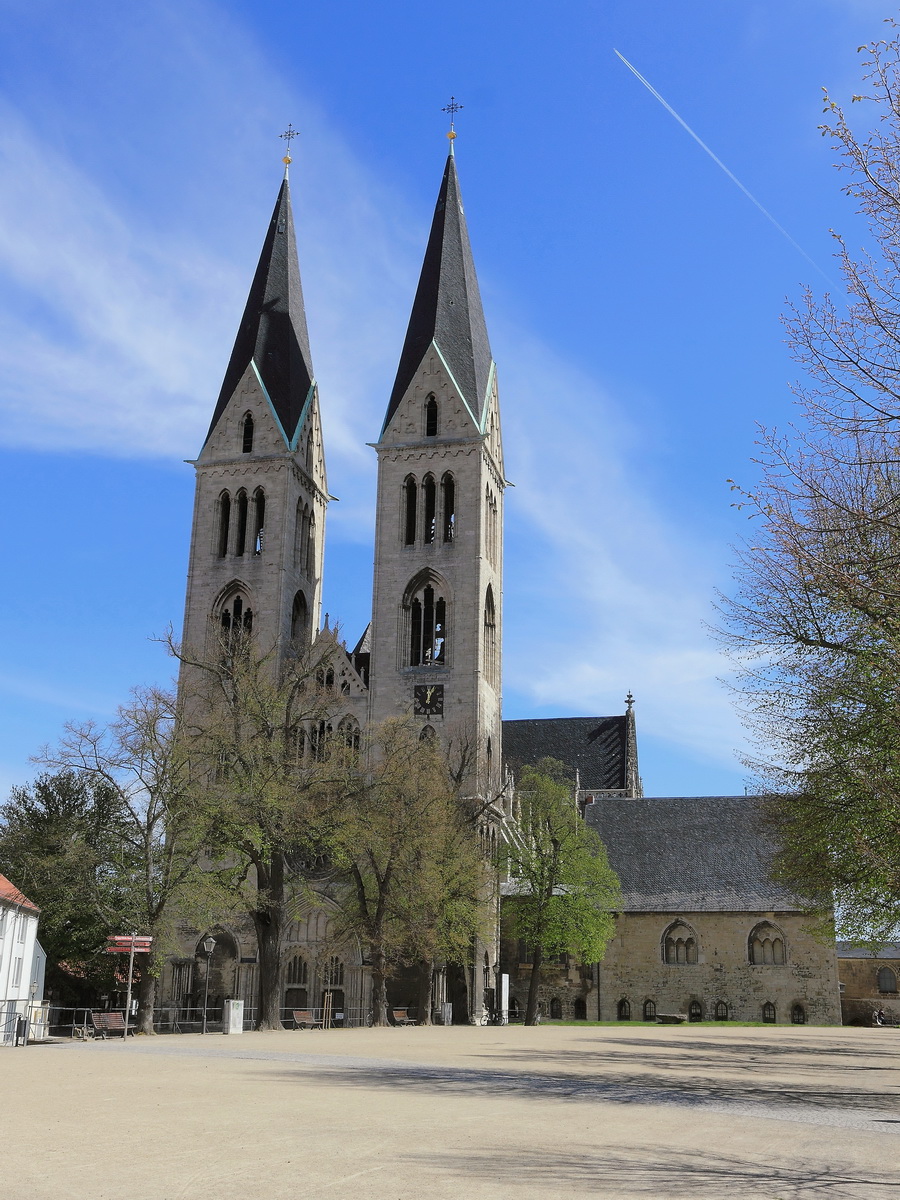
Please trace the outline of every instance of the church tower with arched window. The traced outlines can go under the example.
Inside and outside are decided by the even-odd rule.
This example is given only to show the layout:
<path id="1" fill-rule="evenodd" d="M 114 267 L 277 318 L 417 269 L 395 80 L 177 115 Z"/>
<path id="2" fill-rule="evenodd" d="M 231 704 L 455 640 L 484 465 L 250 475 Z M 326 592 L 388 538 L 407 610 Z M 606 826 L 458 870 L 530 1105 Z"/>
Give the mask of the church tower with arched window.
<path id="1" fill-rule="evenodd" d="M 286 170 L 206 439 L 196 463 L 196 488 L 183 639 L 187 651 L 208 658 L 215 638 L 234 628 L 252 631 L 262 653 L 274 652 L 276 662 L 292 645 L 303 650 L 319 628 L 325 515 L 328 498 L 317 389 L 313 373 L 297 254 L 289 185 Z"/>
<path id="2" fill-rule="evenodd" d="M 503 469 L 497 384 L 452 149 L 445 169 L 397 375 L 378 442 L 378 483 L 370 686 L 370 717 L 374 722 L 411 712 L 428 737 L 433 730 L 454 753 L 465 753 L 470 762 L 468 786 L 484 796 L 497 790 L 501 755 L 501 605 Z"/>

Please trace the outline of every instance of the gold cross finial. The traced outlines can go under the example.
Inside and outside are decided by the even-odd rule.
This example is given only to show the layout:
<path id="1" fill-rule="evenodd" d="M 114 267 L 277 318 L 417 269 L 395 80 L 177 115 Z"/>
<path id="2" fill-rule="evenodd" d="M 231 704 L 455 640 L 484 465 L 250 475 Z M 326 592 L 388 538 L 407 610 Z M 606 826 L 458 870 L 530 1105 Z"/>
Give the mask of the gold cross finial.
<path id="1" fill-rule="evenodd" d="M 450 115 L 450 129 L 447 136 L 450 141 L 450 151 L 453 152 L 453 143 L 457 136 L 454 126 L 455 122 L 455 114 L 463 108 L 464 106 L 456 102 L 455 97 L 451 95 L 450 103 L 441 109 Z"/>
<path id="2" fill-rule="evenodd" d="M 283 158 L 286 170 L 292 161 L 290 150 L 292 139 L 300 135 L 293 127 L 291 123 L 289 123 L 287 130 L 278 136 L 286 141 L 286 152 Z"/>

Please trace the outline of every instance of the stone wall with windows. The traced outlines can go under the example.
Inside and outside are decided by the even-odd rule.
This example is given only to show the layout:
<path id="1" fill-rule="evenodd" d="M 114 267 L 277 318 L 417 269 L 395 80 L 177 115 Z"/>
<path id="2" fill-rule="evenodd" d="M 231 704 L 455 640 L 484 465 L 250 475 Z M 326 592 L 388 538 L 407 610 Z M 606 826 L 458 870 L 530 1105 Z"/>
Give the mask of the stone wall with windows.
<path id="1" fill-rule="evenodd" d="M 653 1020 L 657 1014 L 680 1013 L 693 1020 L 767 1021 L 773 1023 L 839 1024 L 841 1020 L 835 950 L 814 940 L 803 928 L 806 919 L 799 912 L 739 913 L 630 913 L 619 916 L 617 931 L 599 968 L 596 1011 L 587 1014 L 603 1020 Z"/>
<path id="2" fill-rule="evenodd" d="M 882 1009 L 887 1020 L 900 1023 L 900 945 L 890 945 L 877 952 L 844 943 L 838 943 L 838 971 L 841 988 L 841 1004 L 844 1023 L 872 1025 L 874 1013 Z"/>

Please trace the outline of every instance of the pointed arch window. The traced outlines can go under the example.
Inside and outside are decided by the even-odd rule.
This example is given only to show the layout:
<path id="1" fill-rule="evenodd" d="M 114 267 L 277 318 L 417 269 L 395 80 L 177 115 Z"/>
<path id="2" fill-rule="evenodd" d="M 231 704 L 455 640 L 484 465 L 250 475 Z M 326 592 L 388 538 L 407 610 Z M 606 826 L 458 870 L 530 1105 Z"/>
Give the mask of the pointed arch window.
<path id="1" fill-rule="evenodd" d="M 253 617 L 252 611 L 246 598 L 241 592 L 235 592 L 223 603 L 219 616 L 219 624 L 222 636 L 226 642 L 230 642 L 240 633 L 248 634 L 252 631 Z"/>
<path id="2" fill-rule="evenodd" d="M 453 475 L 448 472 L 443 475 L 441 482 L 441 504 L 443 531 L 442 537 L 444 543 L 452 543 L 454 539 L 455 527 L 455 481 Z"/>
<path id="3" fill-rule="evenodd" d="M 254 494 L 254 525 L 253 554 L 260 557 L 264 548 L 265 530 L 266 504 L 265 494 L 262 488 L 258 488 Z"/>
<path id="4" fill-rule="evenodd" d="M 426 400 L 425 407 L 425 437 L 436 437 L 438 433 L 438 405 L 435 396 L 430 393 Z"/>
<path id="5" fill-rule="evenodd" d="M 302 591 L 298 591 L 293 599 L 291 621 L 291 638 L 293 642 L 299 645 L 305 644 L 308 640 L 309 620 L 308 604 L 305 595 Z"/>
<path id="6" fill-rule="evenodd" d="M 424 544 L 432 544 L 435 539 L 436 495 L 436 484 L 433 476 L 426 475 L 422 483 L 424 528 L 423 533 Z"/>
<path id="7" fill-rule="evenodd" d="M 782 965 L 786 962 L 785 947 L 783 935 L 777 927 L 768 922 L 763 922 L 755 927 L 748 940 L 748 955 L 750 963 L 756 965 Z"/>
<path id="8" fill-rule="evenodd" d="M 305 572 L 308 579 L 314 579 L 316 567 L 316 525 L 314 512 L 310 511 L 307 529 L 307 538 Z"/>
<path id="9" fill-rule="evenodd" d="M 888 994 L 897 992 L 897 978 L 896 974 L 890 967 L 884 966 L 877 971 L 877 986 L 880 993 Z"/>
<path id="10" fill-rule="evenodd" d="M 235 555 L 244 556 L 247 534 L 249 505 L 247 494 L 243 489 L 238 494 L 236 499 L 237 511 L 237 522 L 235 548 Z"/>
<path id="11" fill-rule="evenodd" d="M 436 731 L 431 725 L 425 725 L 421 730 L 419 736 L 419 741 L 422 743 L 432 743 L 436 738 Z"/>
<path id="12" fill-rule="evenodd" d="M 653 1000 L 647 999 L 643 1005 L 643 1021 L 655 1021 L 657 1010 L 656 1004 Z"/>
<path id="13" fill-rule="evenodd" d="M 226 557 L 228 550 L 231 515 L 231 501 L 230 494 L 226 491 L 220 496 L 218 518 L 218 557 Z"/>
<path id="14" fill-rule="evenodd" d="M 287 986 L 307 986 L 308 982 L 308 963 L 301 955 L 295 955 L 288 964 L 286 975 L 286 982 Z"/>
<path id="15" fill-rule="evenodd" d="M 358 721 L 352 716 L 345 716 L 338 725 L 338 736 L 345 749 L 354 754 L 358 754 L 360 747 L 360 727 Z"/>
<path id="16" fill-rule="evenodd" d="M 630 1003 L 626 998 L 621 998 L 617 1005 L 617 1019 L 620 1021 L 629 1021 L 631 1018 L 631 1007 Z"/>
<path id="17" fill-rule="evenodd" d="M 715 1021 L 727 1021 L 729 1018 L 729 1011 L 727 1003 L 723 1001 L 718 1001 L 715 1006 Z"/>
<path id="18" fill-rule="evenodd" d="M 807 1019 L 806 1016 L 806 1011 L 803 1005 L 799 1003 L 795 1003 L 791 1009 L 791 1022 L 794 1024 L 805 1024 Z"/>
<path id="19" fill-rule="evenodd" d="M 417 497 L 418 489 L 415 477 L 408 476 L 404 484 L 404 545 L 414 545 L 416 540 L 417 516 Z"/>
<path id="20" fill-rule="evenodd" d="M 254 422 L 251 413 L 247 412 L 244 417 L 242 424 L 242 453 L 247 454 L 251 453 L 253 449 L 254 439 Z"/>
<path id="21" fill-rule="evenodd" d="M 405 612 L 408 617 L 408 666 L 430 666 L 445 665 L 448 659 L 448 645 L 447 602 L 443 593 L 440 579 L 429 575 L 417 586 L 413 584 L 408 590 L 404 605 Z"/>
<path id="22" fill-rule="evenodd" d="M 676 921 L 666 930 L 662 942 L 662 957 L 664 962 L 669 965 L 692 965 L 698 963 L 698 943 L 695 931 L 683 921 Z"/>
<path id="23" fill-rule="evenodd" d="M 496 688 L 498 673 L 498 656 L 496 618 L 492 586 L 488 585 L 486 592 L 483 623 L 484 643 L 484 662 L 483 667 L 487 680 Z"/>
<path id="24" fill-rule="evenodd" d="M 771 1002 L 765 1002 L 762 1007 L 762 1021 L 765 1023 L 776 1023 L 777 1017 L 775 1005 Z"/>

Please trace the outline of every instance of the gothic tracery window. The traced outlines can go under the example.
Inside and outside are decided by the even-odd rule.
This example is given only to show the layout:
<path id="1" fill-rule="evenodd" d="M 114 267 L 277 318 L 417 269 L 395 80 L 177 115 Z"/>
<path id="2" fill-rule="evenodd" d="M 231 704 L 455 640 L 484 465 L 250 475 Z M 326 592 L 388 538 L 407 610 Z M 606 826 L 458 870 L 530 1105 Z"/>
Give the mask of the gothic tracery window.
<path id="1" fill-rule="evenodd" d="M 253 555 L 258 556 L 262 555 L 265 537 L 265 514 L 266 505 L 265 494 L 262 488 L 258 488 L 254 494 L 254 522 Z"/>
<path id="2" fill-rule="evenodd" d="M 425 476 L 422 483 L 423 507 L 423 540 L 425 544 L 432 544 L 435 540 L 436 500 L 436 487 L 434 477 L 430 474 Z"/>
<path id="3" fill-rule="evenodd" d="M 247 533 L 249 504 L 246 491 L 242 489 L 236 497 L 237 515 L 237 527 L 234 553 L 238 556 L 244 556 Z"/>
<path id="4" fill-rule="evenodd" d="M 492 586 L 488 585 L 486 593 L 483 622 L 484 661 L 483 668 L 487 679 L 492 685 L 496 686 L 498 679 L 498 656 L 496 618 Z"/>
<path id="5" fill-rule="evenodd" d="M 748 955 L 750 963 L 757 965 L 782 965 L 786 962 L 784 937 L 775 926 L 768 922 L 763 922 L 755 927 L 748 940 Z"/>
<path id="6" fill-rule="evenodd" d="M 447 627 L 447 601 L 441 593 L 439 580 L 430 576 L 417 586 L 411 585 L 405 600 L 404 608 L 408 621 L 408 666 L 427 666 L 444 665 L 447 661 L 448 632 Z"/>
<path id="7" fill-rule="evenodd" d="M 696 934 L 692 928 L 682 921 L 677 921 L 666 930 L 662 943 L 663 961 L 670 965 L 689 965 L 698 963 L 698 946 Z"/>
<path id="8" fill-rule="evenodd" d="M 241 633 L 249 634 L 252 630 L 253 616 L 252 611 L 244 595 L 240 591 L 231 595 L 222 606 L 219 617 L 219 623 L 222 635 L 227 640 L 231 640 L 236 634 Z"/>
<path id="9" fill-rule="evenodd" d="M 307 599 L 302 591 L 298 591 L 295 596 L 292 607 L 291 624 L 291 639 L 296 643 L 301 644 L 306 642 L 308 638 L 309 618 Z"/>

